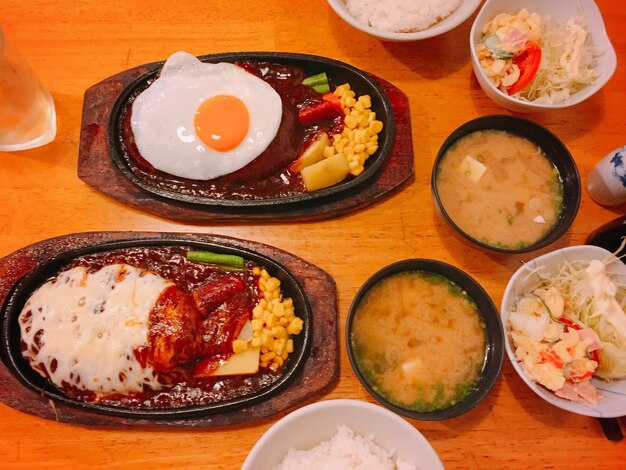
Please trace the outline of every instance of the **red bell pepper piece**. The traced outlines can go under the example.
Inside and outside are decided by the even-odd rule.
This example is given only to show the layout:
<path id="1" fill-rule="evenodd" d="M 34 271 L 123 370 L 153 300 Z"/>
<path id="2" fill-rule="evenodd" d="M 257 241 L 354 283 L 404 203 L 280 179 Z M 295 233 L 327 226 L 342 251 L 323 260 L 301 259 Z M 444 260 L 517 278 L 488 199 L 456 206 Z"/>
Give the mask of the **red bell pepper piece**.
<path id="1" fill-rule="evenodd" d="M 507 88 L 508 95 L 512 95 L 518 93 L 528 86 L 536 74 L 541 63 L 542 53 L 541 49 L 537 43 L 533 42 L 528 42 L 525 47 L 514 56 L 513 63 L 519 67 L 520 71 L 520 76 L 518 80 Z"/>
<path id="2" fill-rule="evenodd" d="M 338 112 L 343 113 L 343 108 L 340 100 L 338 96 L 337 96 L 333 93 L 328 93 L 324 95 L 323 94 L 322 98 L 324 101 L 332 103 L 336 108 L 337 108 Z"/>
<path id="3" fill-rule="evenodd" d="M 579 330 L 583 329 L 579 325 L 568 319 L 564 317 L 559 318 L 559 322 L 563 324 L 568 328 L 570 328 L 575 330 Z M 589 359 L 593 360 L 599 364 L 600 364 L 600 358 L 599 354 L 597 350 L 593 350 L 595 351 L 591 351 L 587 352 Z"/>
<path id="4" fill-rule="evenodd" d="M 582 328 L 581 327 L 572 321 L 564 317 L 562 317 L 558 319 L 559 322 L 563 324 L 567 327 L 575 330 L 579 330 Z"/>
<path id="5" fill-rule="evenodd" d="M 339 108 L 335 102 L 326 100 L 323 99 L 321 102 L 317 102 L 309 106 L 301 108 L 299 111 L 299 119 L 303 124 L 308 125 L 314 124 L 321 121 L 333 119 L 344 114 L 339 102 Z"/>

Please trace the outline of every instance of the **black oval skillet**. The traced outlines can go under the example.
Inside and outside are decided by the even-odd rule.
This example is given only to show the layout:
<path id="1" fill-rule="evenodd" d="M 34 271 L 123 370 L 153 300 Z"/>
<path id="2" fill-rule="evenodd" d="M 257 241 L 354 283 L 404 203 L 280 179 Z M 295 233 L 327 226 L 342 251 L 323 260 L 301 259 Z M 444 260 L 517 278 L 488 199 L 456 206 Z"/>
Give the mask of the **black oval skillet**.
<path id="1" fill-rule="evenodd" d="M 237 52 L 198 56 L 204 62 L 228 62 L 233 63 L 247 60 L 271 62 L 301 67 L 310 75 L 325 72 L 333 83 L 349 83 L 357 95 L 368 94 L 371 98 L 372 105 L 371 109 L 376 112 L 377 119 L 383 122 L 384 126 L 379 136 L 378 150 L 366 161 L 365 170 L 359 176 L 347 179 L 333 186 L 312 192 L 282 197 L 258 199 L 213 198 L 184 194 L 157 186 L 147 179 L 139 176 L 132 170 L 129 156 L 121 143 L 122 135 L 122 112 L 128 103 L 157 76 L 164 62 L 155 63 L 151 70 L 130 83 L 121 93 L 111 111 L 109 130 L 109 144 L 113 161 L 126 177 L 137 186 L 154 195 L 173 200 L 200 206 L 221 206 L 230 208 L 247 207 L 273 207 L 308 202 L 320 199 L 327 199 L 351 191 L 358 191 L 359 187 L 371 179 L 388 159 L 393 149 L 395 130 L 391 105 L 385 93 L 369 74 L 343 62 L 319 56 L 291 53 L 269 52 Z"/>
<path id="2" fill-rule="evenodd" d="M 2 308 L 2 323 L 0 355 L 5 364 L 23 385 L 53 400 L 87 411 L 131 418 L 174 419 L 194 417 L 223 412 L 255 405 L 275 395 L 287 386 L 298 374 L 307 359 L 311 341 L 311 308 L 301 285 L 283 265 L 263 255 L 249 250 L 212 243 L 177 239 L 175 236 L 169 239 L 146 239 L 126 241 L 115 241 L 69 251 L 53 258 L 33 271 L 16 284 Z M 160 246 L 185 246 L 198 250 L 204 250 L 241 256 L 266 268 L 270 274 L 281 281 L 281 288 L 285 297 L 291 297 L 298 316 L 304 320 L 304 327 L 302 333 L 294 337 L 294 351 L 288 358 L 277 380 L 259 390 L 215 403 L 173 408 L 127 408 L 104 404 L 86 402 L 70 397 L 54 387 L 51 383 L 34 371 L 22 356 L 20 348 L 20 332 L 18 317 L 26 301 L 33 291 L 59 272 L 76 258 L 84 255 L 136 247 L 158 247 Z"/>

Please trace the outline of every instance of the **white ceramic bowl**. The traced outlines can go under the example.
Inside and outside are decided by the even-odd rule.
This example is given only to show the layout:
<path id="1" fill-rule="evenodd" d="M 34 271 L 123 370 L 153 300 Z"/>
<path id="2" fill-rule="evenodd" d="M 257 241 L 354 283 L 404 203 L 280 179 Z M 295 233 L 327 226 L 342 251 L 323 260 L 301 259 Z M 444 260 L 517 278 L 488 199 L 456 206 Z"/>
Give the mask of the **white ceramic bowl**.
<path id="1" fill-rule="evenodd" d="M 519 112 L 540 112 L 549 110 L 569 107 L 584 101 L 602 88 L 608 81 L 615 71 L 617 64 L 616 53 L 607 34 L 601 14 L 597 6 L 593 0 L 550 1 L 542 0 L 487 0 L 476 17 L 471 30 L 469 39 L 473 68 L 477 79 L 484 92 L 497 104 L 511 110 Z M 542 16 L 549 16 L 552 20 L 563 22 L 583 14 L 587 19 L 587 27 L 591 35 L 597 57 L 597 69 L 600 75 L 593 84 L 588 85 L 578 92 L 572 95 L 564 102 L 552 105 L 538 104 L 522 101 L 507 95 L 496 88 L 488 78 L 481 67 L 475 49 L 475 45 L 480 40 L 484 26 L 499 13 L 514 14 L 526 7 L 529 11 L 538 13 Z"/>
<path id="2" fill-rule="evenodd" d="M 337 432 L 337 426 L 343 424 L 349 427 L 357 434 L 364 436 L 374 435 L 374 443 L 387 450 L 395 450 L 395 457 L 414 463 L 422 469 L 443 470 L 443 466 L 437 455 L 423 435 L 404 419 L 382 407 L 361 401 L 340 399 L 318 402 L 296 410 L 275 423 L 256 443 L 242 466 L 242 470 L 270 470 L 281 462 L 291 447 L 300 450 L 313 448 L 323 441 L 331 439 Z"/>
<path id="3" fill-rule="evenodd" d="M 401 33 L 379 30 L 357 20 L 348 10 L 344 0 L 326 0 L 332 9 L 346 22 L 356 29 L 383 40 L 399 42 L 412 41 L 425 39 L 440 35 L 456 27 L 465 21 L 478 7 L 482 0 L 462 0 L 458 8 L 448 17 L 423 31 L 407 33 Z"/>
<path id="4" fill-rule="evenodd" d="M 596 417 L 615 417 L 626 416 L 626 380 L 606 382 L 592 378 L 592 384 L 601 391 L 603 398 L 595 405 L 582 402 L 574 402 L 558 397 L 548 390 L 538 385 L 530 379 L 523 367 L 516 359 L 509 335 L 508 321 L 510 311 L 517 297 L 526 292 L 539 282 L 537 274 L 528 274 L 534 269 L 541 266 L 546 268 L 541 272 L 554 274 L 565 260 L 574 260 L 589 261 L 593 259 L 603 260 L 614 255 L 599 246 L 583 245 L 564 248 L 543 255 L 532 260 L 516 271 L 507 285 L 502 302 L 501 309 L 502 320 L 505 328 L 505 348 L 508 356 L 518 374 L 537 395 L 553 405 L 565 410 L 582 415 Z M 611 270 L 626 278 L 626 266 L 619 261 L 611 265 Z"/>

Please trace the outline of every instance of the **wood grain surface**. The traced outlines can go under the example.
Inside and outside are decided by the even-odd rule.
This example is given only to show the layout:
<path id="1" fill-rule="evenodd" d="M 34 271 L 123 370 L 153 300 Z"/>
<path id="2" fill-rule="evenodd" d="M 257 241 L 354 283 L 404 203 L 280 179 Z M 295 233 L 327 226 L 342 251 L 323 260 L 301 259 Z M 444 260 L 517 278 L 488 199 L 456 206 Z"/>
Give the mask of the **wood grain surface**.
<path id="1" fill-rule="evenodd" d="M 5 0 L 1 6 L 0 24 L 53 94 L 59 118 L 59 133 L 53 143 L 36 150 L 0 154 L 0 228 L 0 255 L 4 256 L 28 244 L 54 236 L 83 231 L 118 230 L 216 233 L 257 241 L 281 248 L 316 264 L 334 277 L 338 289 L 341 347 L 339 384 L 318 399 L 351 398 L 373 402 L 355 377 L 348 363 L 342 329 L 350 302 L 360 286 L 373 272 L 392 262 L 414 256 L 440 259 L 463 269 L 479 280 L 499 306 L 506 283 L 521 261 L 557 248 L 582 243 L 592 230 L 624 213 L 625 207 L 610 209 L 596 205 L 584 190 L 579 213 L 571 229 L 555 244 L 536 253 L 520 256 L 488 254 L 458 241 L 438 218 L 432 204 L 429 173 L 438 148 L 449 133 L 464 122 L 481 115 L 507 112 L 490 101 L 481 90 L 471 70 L 468 40 L 472 18 L 445 35 L 416 43 L 385 43 L 348 27 L 322 0 L 296 2 L 284 0 L 234 1 L 62 1 Z M 103 196 L 77 179 L 77 160 L 83 96 L 86 88 L 116 73 L 141 64 L 164 59 L 176 50 L 186 50 L 197 55 L 230 51 L 258 50 L 312 53 L 337 58 L 391 82 L 409 96 L 416 180 L 392 197 L 350 215 L 320 222 L 204 225 L 181 224 L 141 212 Z M 625 468 L 626 442 L 616 443 L 606 440 L 597 420 L 564 412 L 546 403 L 528 389 L 505 358 L 502 376 L 492 393 L 479 407 L 460 417 L 445 422 L 410 422 L 428 439 L 447 468 Z M 96 429 L 42 420 L 0 404 L 0 467 L 15 469 L 48 468 L 186 468 L 238 469 L 255 442 L 284 412 L 252 424 L 209 430 Z M 583 178 L 610 149 L 626 144 L 626 27 L 626 15 L 621 1 L 597 0 L 618 55 L 618 70 L 601 92 L 576 107 L 528 117 L 551 129 L 569 147 Z"/>

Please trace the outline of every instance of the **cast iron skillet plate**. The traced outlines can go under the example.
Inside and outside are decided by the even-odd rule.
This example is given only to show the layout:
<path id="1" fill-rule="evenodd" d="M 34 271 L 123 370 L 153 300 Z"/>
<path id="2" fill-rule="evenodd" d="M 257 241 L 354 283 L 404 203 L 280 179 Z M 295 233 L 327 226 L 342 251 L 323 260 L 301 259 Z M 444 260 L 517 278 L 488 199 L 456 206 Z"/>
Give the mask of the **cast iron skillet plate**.
<path id="1" fill-rule="evenodd" d="M 298 375 L 307 359 L 310 350 L 312 315 L 308 299 L 298 280 L 281 264 L 264 255 L 247 249 L 208 242 L 194 241 L 174 236 L 167 239 L 150 238 L 133 240 L 111 241 L 64 252 L 52 258 L 32 271 L 15 285 L 7 297 L 2 309 L 1 353 L 2 361 L 24 386 L 54 401 L 86 411 L 129 418 L 162 419 L 192 418 L 249 407 L 269 399 L 285 389 L 294 378 Z M 20 332 L 18 317 L 26 301 L 34 290 L 62 270 L 75 259 L 84 255 L 107 252 L 120 249 L 143 247 L 169 247 L 182 247 L 238 255 L 266 268 L 271 275 L 279 279 L 284 296 L 292 298 L 298 316 L 304 320 L 304 328 L 300 334 L 292 337 L 294 341 L 294 352 L 290 354 L 277 378 L 272 382 L 253 392 L 248 391 L 221 401 L 198 405 L 164 408 L 126 408 L 121 406 L 86 402 L 70 397 L 58 389 L 32 369 L 27 361 L 22 357 L 20 349 Z"/>
<path id="2" fill-rule="evenodd" d="M 363 173 L 356 177 L 351 176 L 336 185 L 309 193 L 302 193 L 279 197 L 271 197 L 259 199 L 240 199 L 232 197 L 206 197 L 179 192 L 156 184 L 142 174 L 122 143 L 124 138 L 123 121 L 124 110 L 131 105 L 138 94 L 149 86 L 158 75 L 164 62 L 156 63 L 152 69 L 129 84 L 120 94 L 112 109 L 109 128 L 109 142 L 112 160 L 128 179 L 137 186 L 156 196 L 199 206 L 218 206 L 231 208 L 272 207 L 329 199 L 350 191 L 356 191 L 373 177 L 388 159 L 393 149 L 395 130 L 391 105 L 384 91 L 367 73 L 342 62 L 319 56 L 288 53 L 256 52 L 241 52 L 215 54 L 199 56 L 200 61 L 213 63 L 222 62 L 234 63 L 249 60 L 259 62 L 270 62 L 303 68 L 308 76 L 325 71 L 334 86 L 348 82 L 357 95 L 369 94 L 372 102 L 371 109 L 376 112 L 377 119 L 383 122 L 383 129 L 379 136 L 378 150 L 367 161 Z M 173 181 L 192 181 L 175 177 L 171 177 Z"/>

